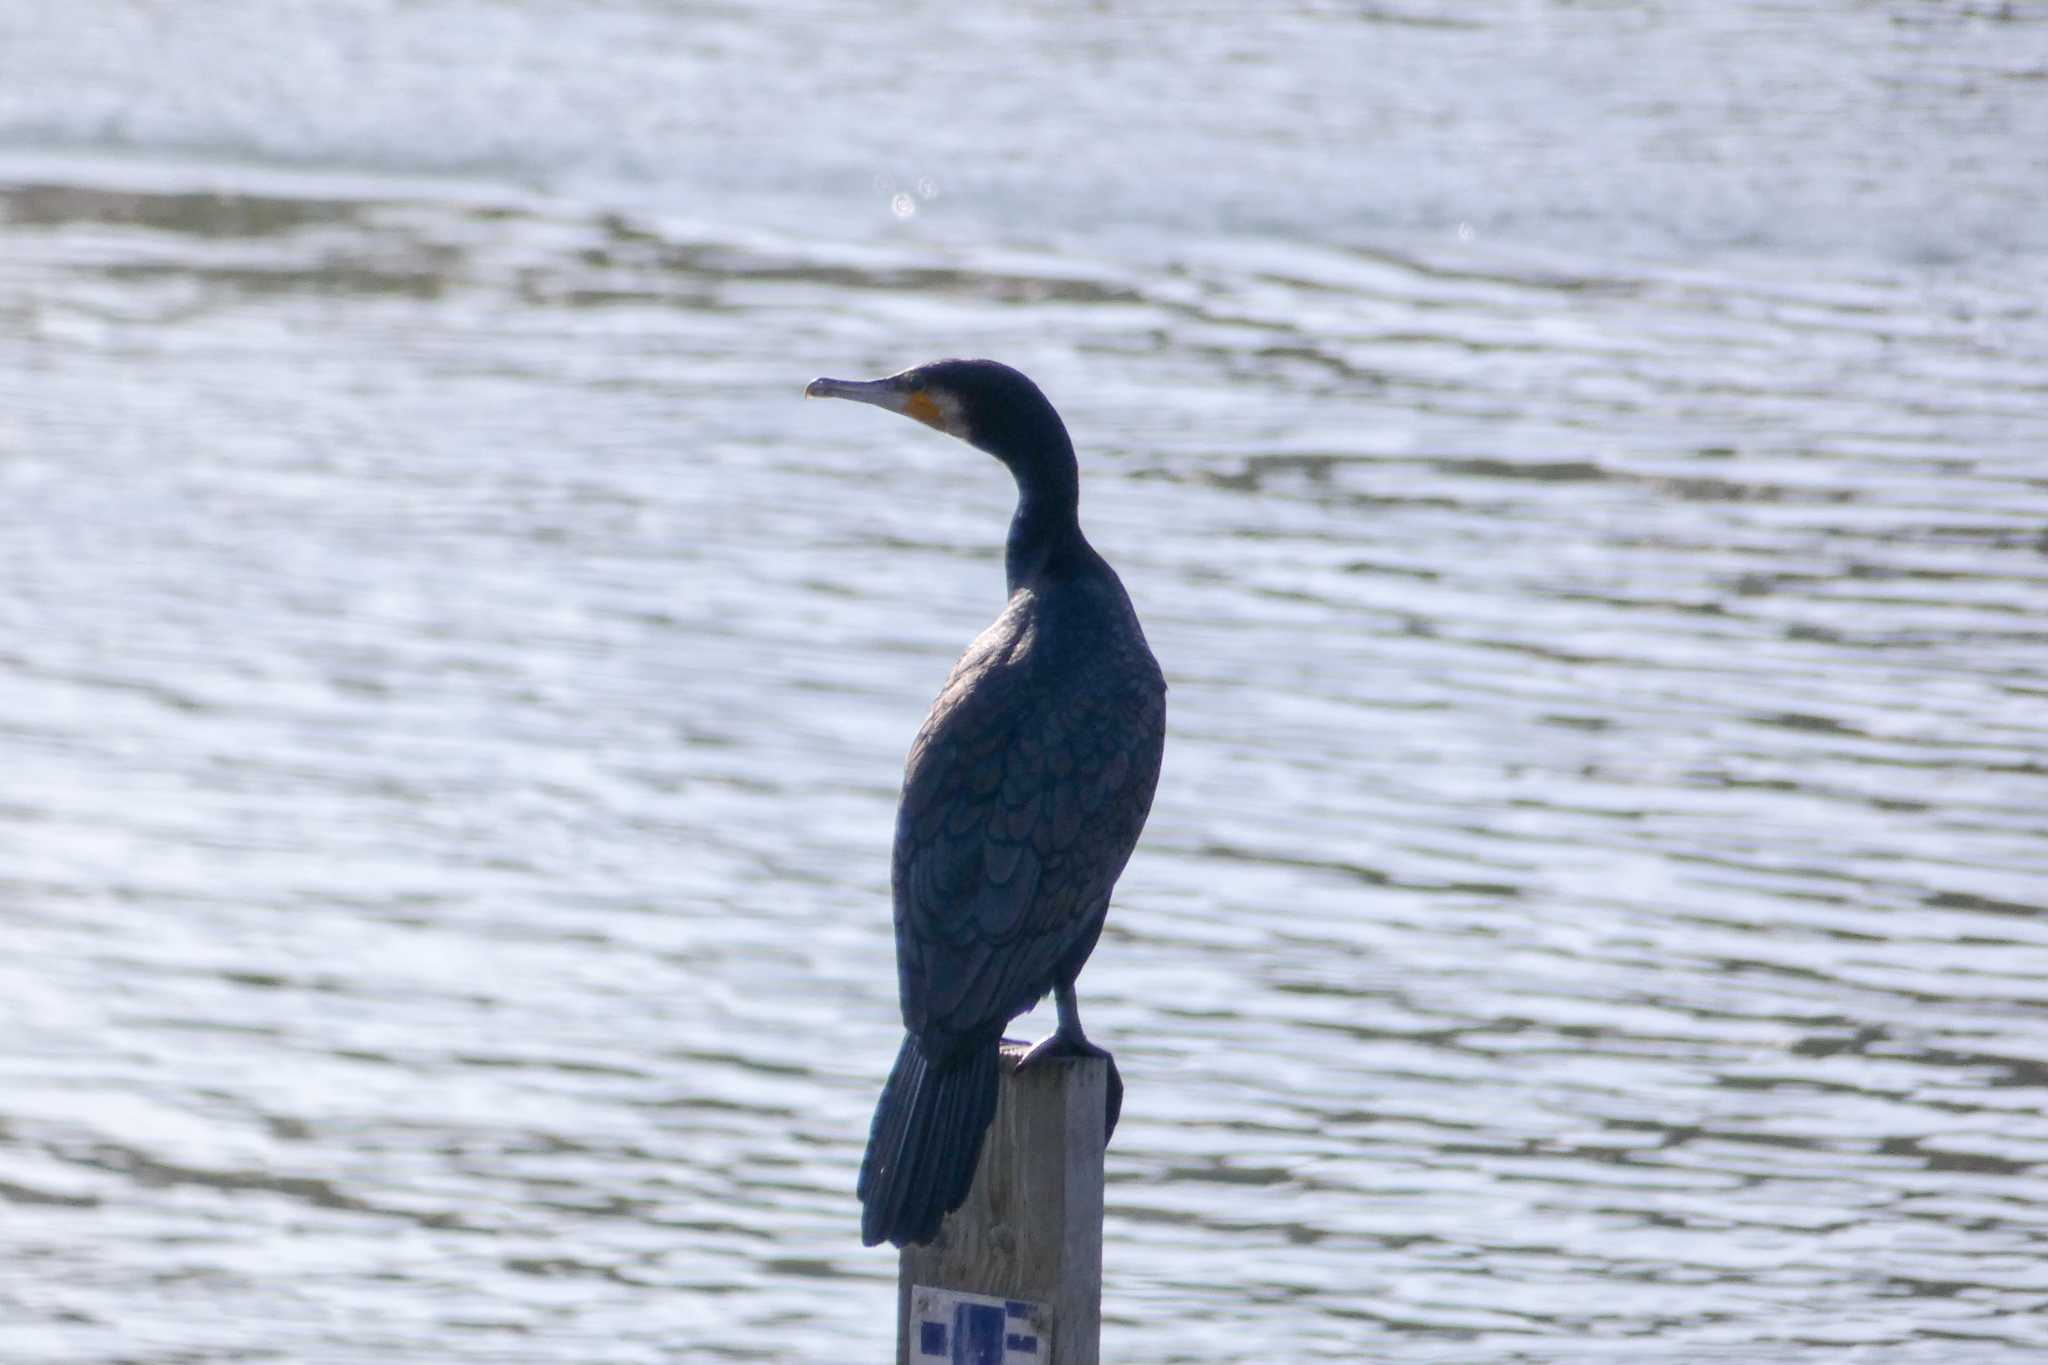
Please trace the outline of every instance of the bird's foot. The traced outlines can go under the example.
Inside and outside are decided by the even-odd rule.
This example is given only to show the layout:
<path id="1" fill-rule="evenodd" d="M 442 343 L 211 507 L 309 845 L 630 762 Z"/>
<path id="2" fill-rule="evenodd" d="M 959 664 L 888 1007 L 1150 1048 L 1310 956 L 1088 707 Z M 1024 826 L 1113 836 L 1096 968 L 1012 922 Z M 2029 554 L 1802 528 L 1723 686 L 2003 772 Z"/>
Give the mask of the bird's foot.
<path id="1" fill-rule="evenodd" d="M 1045 1061 L 1064 1059 L 1098 1058 L 1108 1063 L 1105 1091 L 1105 1123 L 1104 1142 L 1106 1147 L 1120 1117 L 1124 1088 L 1113 1054 L 1089 1041 L 1085 1036 L 1057 1031 L 1032 1046 L 1017 1063 L 1016 1070 L 1023 1071 Z"/>

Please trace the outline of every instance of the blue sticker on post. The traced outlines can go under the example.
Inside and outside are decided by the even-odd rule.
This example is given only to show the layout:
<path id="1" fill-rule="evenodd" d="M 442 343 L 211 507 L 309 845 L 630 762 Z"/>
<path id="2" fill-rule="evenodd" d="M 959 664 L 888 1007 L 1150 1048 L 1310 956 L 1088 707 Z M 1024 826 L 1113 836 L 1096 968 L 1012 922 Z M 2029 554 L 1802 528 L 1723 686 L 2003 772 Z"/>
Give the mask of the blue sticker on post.
<path id="1" fill-rule="evenodd" d="M 1051 1316 L 1043 1304 L 918 1285 L 912 1288 L 908 1335 L 914 1349 L 911 1359 L 919 1365 L 1050 1365 Z"/>

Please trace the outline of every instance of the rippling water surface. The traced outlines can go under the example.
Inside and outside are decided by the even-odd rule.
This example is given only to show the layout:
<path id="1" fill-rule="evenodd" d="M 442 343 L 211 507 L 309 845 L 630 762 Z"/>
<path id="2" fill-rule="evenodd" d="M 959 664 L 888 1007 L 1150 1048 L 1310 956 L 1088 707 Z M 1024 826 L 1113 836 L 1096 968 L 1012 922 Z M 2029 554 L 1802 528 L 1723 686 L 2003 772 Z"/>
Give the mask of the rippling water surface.
<path id="1" fill-rule="evenodd" d="M 986 457 L 875 413 L 798 401 L 803 381 L 965 351 L 1011 359 L 1052 393 L 1083 449 L 1085 522 L 1131 586 L 1174 691 L 1163 791 L 1083 990 L 1132 1087 L 1110 1166 L 1104 1353 L 1123 1361 L 2014 1359 L 2048 1344 L 2048 21 L 2033 6 L 1412 4 L 1227 10 L 425 3 L 26 4 L 0 15 L 0 1360 L 574 1361 L 882 1359 L 894 1258 L 858 1247 L 851 1175 L 896 1031 L 886 858 L 902 752 L 954 653 L 998 608 L 1009 484 Z"/>

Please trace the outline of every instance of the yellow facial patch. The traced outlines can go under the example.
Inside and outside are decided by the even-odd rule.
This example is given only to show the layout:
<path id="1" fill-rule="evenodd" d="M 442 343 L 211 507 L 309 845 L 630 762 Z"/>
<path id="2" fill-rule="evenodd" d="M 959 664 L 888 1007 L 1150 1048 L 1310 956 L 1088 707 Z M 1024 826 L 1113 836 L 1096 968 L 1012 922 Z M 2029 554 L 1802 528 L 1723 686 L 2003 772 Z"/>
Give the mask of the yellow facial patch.
<path id="1" fill-rule="evenodd" d="M 924 391 L 910 393 L 902 410 L 904 414 L 936 429 L 946 430 L 945 419 L 938 404 Z"/>

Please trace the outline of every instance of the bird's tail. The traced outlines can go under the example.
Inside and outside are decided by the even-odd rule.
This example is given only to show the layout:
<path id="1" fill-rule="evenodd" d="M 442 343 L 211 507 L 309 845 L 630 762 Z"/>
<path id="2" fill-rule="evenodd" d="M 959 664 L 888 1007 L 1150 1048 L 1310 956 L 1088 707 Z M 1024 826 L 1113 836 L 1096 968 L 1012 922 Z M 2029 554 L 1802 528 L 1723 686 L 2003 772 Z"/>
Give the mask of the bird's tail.
<path id="1" fill-rule="evenodd" d="M 927 1060 L 914 1035 L 906 1035 L 876 1109 L 857 1188 L 863 1206 L 862 1239 L 867 1246 L 886 1240 L 898 1246 L 931 1241 L 945 1216 L 963 1204 L 973 1180 L 987 1127 L 993 1118 L 997 1098 L 999 1049 L 995 1039 L 964 1051 L 942 1066 Z"/>

